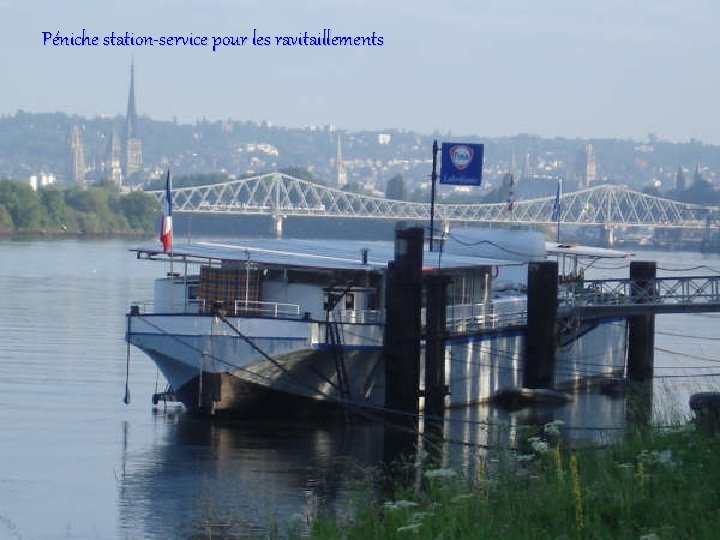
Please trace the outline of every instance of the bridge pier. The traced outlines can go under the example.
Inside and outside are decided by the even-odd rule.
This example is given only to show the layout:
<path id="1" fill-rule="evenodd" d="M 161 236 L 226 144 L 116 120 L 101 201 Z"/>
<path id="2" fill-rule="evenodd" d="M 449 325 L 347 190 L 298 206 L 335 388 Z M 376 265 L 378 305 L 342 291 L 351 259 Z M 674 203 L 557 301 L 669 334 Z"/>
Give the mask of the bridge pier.
<path id="1" fill-rule="evenodd" d="M 629 329 L 628 334 L 628 366 L 627 375 L 630 380 L 640 382 L 652 380 L 654 369 L 654 328 L 655 316 L 653 312 L 649 310 L 641 315 L 635 315 L 628 318 Z M 656 272 L 656 263 L 652 261 L 631 261 L 630 266 L 630 278 L 632 282 L 631 295 L 637 303 L 649 303 L 654 296 Z"/>
<path id="2" fill-rule="evenodd" d="M 282 239 L 283 223 L 283 215 L 277 214 L 272 216 L 273 222 L 273 228 L 276 239 Z"/>
<path id="3" fill-rule="evenodd" d="M 602 229 L 605 243 L 609 247 L 613 247 L 615 244 L 615 231 L 614 227 L 606 224 Z"/>

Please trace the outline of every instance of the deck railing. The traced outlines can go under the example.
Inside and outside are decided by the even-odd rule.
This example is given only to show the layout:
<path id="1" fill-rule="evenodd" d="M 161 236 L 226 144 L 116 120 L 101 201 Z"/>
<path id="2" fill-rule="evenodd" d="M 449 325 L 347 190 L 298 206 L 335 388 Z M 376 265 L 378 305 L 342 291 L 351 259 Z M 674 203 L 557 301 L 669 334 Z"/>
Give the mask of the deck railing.
<path id="1" fill-rule="evenodd" d="M 525 324 L 527 319 L 527 304 L 523 299 L 496 301 L 490 304 L 474 303 L 448 306 L 446 310 L 446 325 L 448 330 L 461 332 L 474 330 L 495 329 Z M 220 308 L 225 310 L 227 316 L 247 316 L 269 318 L 299 318 L 304 315 L 299 304 L 262 301 L 252 301 L 236 300 L 229 305 L 225 302 Z M 333 322 L 349 324 L 385 324 L 384 310 L 340 310 L 333 313 L 332 318 Z M 202 300 L 188 300 L 186 303 L 176 305 L 157 313 L 210 313 L 213 308 L 210 302 Z M 153 301 L 138 301 L 131 304 L 141 314 L 151 314 L 156 312 Z M 423 307 L 421 314 L 421 323 L 424 327 L 427 312 Z"/>
<path id="2" fill-rule="evenodd" d="M 286 303 L 236 300 L 229 303 L 220 303 L 219 308 L 225 309 L 227 315 L 236 316 L 249 315 L 270 318 L 281 318 L 285 317 L 298 318 L 301 314 L 299 305 Z M 136 301 L 131 304 L 140 314 L 163 313 L 210 313 L 214 308 L 214 303 L 200 299 L 175 302 L 156 312 L 154 301 Z"/>
<path id="3" fill-rule="evenodd" d="M 499 329 L 507 327 L 527 324 L 527 302 L 522 299 L 496 301 L 487 304 L 481 303 L 448 306 L 446 312 L 446 325 L 449 330 L 459 332 Z M 423 309 L 423 321 L 425 311 Z"/>
<path id="4" fill-rule="evenodd" d="M 274 318 L 283 317 L 300 317 L 300 306 L 296 304 L 274 302 L 262 301 L 255 301 L 235 300 L 234 305 L 234 310 L 233 315 L 249 315 Z"/>
<path id="5" fill-rule="evenodd" d="M 384 324 L 384 310 L 340 310 L 333 313 L 333 322 L 356 324 Z"/>

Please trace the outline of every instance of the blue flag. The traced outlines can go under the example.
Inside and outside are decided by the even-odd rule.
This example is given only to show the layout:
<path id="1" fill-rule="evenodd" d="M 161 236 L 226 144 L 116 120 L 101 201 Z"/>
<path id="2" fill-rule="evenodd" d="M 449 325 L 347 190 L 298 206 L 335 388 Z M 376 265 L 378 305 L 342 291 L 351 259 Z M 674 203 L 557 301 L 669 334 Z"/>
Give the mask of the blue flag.
<path id="1" fill-rule="evenodd" d="M 482 178 L 482 167 L 484 151 L 484 144 L 449 143 L 442 143 L 442 155 L 440 181 L 441 184 L 446 184 L 480 186 Z"/>
<path id="2" fill-rule="evenodd" d="M 560 204 L 561 190 L 561 182 L 562 181 L 558 180 L 556 195 L 552 208 L 551 221 L 559 221 L 561 208 Z"/>

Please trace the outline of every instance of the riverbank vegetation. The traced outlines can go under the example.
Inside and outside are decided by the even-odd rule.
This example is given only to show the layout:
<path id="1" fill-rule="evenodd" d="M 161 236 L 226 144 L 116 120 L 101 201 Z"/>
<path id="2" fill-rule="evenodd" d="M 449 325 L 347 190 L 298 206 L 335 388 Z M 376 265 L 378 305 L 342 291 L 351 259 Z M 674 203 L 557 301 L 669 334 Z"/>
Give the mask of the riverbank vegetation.
<path id="1" fill-rule="evenodd" d="M 720 437 L 686 428 L 646 432 L 630 435 L 621 443 L 603 447 L 570 448 L 563 443 L 561 423 L 551 423 L 536 437 L 527 438 L 522 452 L 491 451 L 477 463 L 477 478 L 460 478 L 452 469 L 432 468 L 418 471 L 414 489 L 399 491 L 387 500 L 379 503 L 360 502 L 353 519 L 343 522 L 329 516 L 314 522 L 311 537 L 318 539 L 416 538 L 439 539 L 624 539 L 647 540 L 718 538 L 720 529 Z"/>
<path id="2" fill-rule="evenodd" d="M 123 193 L 113 183 L 103 183 L 84 188 L 75 186 L 64 188 L 49 186 L 35 191 L 26 183 L 9 180 L 0 180 L 0 234 L 46 234 L 50 235 L 103 234 L 150 234 L 156 230 L 161 206 L 153 196 L 139 191 Z"/>

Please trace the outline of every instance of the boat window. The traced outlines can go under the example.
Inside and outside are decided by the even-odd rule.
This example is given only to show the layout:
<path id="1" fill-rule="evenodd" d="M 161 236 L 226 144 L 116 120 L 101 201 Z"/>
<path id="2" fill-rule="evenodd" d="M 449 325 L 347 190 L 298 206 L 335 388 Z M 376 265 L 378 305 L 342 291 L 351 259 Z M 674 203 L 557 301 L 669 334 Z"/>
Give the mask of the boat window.
<path id="1" fill-rule="evenodd" d="M 356 296 L 352 293 L 347 293 L 345 296 L 345 309 L 348 310 L 354 310 L 355 300 L 354 296 Z"/>
<path id="2" fill-rule="evenodd" d="M 188 284 L 187 291 L 187 298 L 190 300 L 196 300 L 198 297 L 199 285 L 197 284 Z"/>

